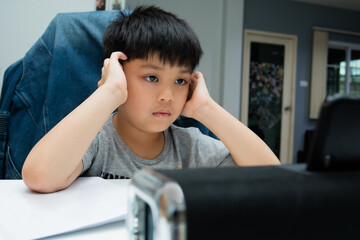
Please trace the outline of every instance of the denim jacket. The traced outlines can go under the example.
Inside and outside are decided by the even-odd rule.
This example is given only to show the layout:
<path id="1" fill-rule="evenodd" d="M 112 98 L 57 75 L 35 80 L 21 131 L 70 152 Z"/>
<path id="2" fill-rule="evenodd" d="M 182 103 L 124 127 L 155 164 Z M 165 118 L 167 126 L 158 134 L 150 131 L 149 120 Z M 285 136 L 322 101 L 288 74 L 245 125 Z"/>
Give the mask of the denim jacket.
<path id="1" fill-rule="evenodd" d="M 53 127 L 63 118 L 88 97 L 97 87 L 97 83 L 101 77 L 101 70 L 103 63 L 102 36 L 104 31 L 109 24 L 117 15 L 115 11 L 98 11 L 94 12 L 70 13 L 59 13 L 52 21 L 42 36 L 27 53 L 24 57 L 9 67 L 5 72 L 0 102 L 0 179 L 20 179 L 22 167 L 27 155 L 35 144 Z M 198 126 L 203 133 L 214 136 L 201 124 L 192 119 L 181 117 L 175 123 L 181 126 Z"/>

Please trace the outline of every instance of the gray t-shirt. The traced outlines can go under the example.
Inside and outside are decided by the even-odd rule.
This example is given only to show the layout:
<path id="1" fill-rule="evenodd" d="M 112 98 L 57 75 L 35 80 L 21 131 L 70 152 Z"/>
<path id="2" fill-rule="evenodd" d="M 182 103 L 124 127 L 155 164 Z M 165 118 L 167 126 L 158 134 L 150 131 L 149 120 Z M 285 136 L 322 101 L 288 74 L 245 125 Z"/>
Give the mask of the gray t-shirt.
<path id="1" fill-rule="evenodd" d="M 88 149 L 83 158 L 84 167 L 82 176 L 100 176 L 104 178 L 111 178 L 118 179 L 131 177 L 135 171 L 143 168 L 162 169 L 168 169 L 191 168 L 200 167 L 237 166 L 229 152 L 222 142 L 201 133 L 198 128 L 183 128 L 172 125 L 164 131 L 165 143 L 162 153 L 156 158 L 152 160 L 143 159 L 134 154 L 124 142 L 116 130 L 113 123 L 111 115 Z"/>

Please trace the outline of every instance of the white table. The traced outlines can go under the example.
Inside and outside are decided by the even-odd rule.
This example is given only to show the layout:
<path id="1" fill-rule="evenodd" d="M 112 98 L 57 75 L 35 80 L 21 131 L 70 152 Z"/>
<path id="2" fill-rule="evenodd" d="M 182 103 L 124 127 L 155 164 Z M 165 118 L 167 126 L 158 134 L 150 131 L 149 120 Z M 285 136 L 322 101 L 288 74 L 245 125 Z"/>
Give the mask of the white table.
<path id="1" fill-rule="evenodd" d="M 116 239 L 127 240 L 128 238 L 127 232 L 126 225 L 125 221 L 119 221 L 100 226 L 68 233 L 52 237 L 46 239 L 56 240 L 71 239 L 79 240 L 81 239 L 85 240 L 89 240 L 108 239 L 106 240 Z M 111 179 L 110 181 L 115 184 L 125 186 L 129 185 L 130 180 L 118 179 L 120 180 Z"/>
<path id="2" fill-rule="evenodd" d="M 58 240 L 70 239 L 79 240 L 94 240 L 105 239 L 109 240 L 114 239 L 127 240 L 128 238 L 125 221 L 121 221 L 117 222 L 106 224 L 102 226 L 87 229 L 64 234 L 52 237 L 45 239 Z"/>
<path id="3" fill-rule="evenodd" d="M 126 226 L 125 220 L 109 223 L 99 226 L 75 231 L 54 236 L 45 239 L 85 239 L 83 240 L 100 239 L 128 239 L 127 231 Z M 122 187 L 126 190 L 129 185 L 130 180 L 118 179 L 120 180 L 107 180 L 112 183 Z M 5 236 L 6 233 L 0 231 L 0 240 L 5 240 L 9 239 Z M 21 229 L 18 230 L 21 231 Z"/>

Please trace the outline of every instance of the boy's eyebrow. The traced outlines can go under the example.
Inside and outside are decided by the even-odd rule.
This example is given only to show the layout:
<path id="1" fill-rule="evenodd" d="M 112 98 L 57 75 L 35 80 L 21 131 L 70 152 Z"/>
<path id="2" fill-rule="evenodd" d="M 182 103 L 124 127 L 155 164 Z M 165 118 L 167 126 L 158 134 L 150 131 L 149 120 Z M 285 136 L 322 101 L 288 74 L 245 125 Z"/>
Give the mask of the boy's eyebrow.
<path id="1" fill-rule="evenodd" d="M 163 67 L 157 65 L 151 64 L 144 64 L 139 67 L 144 68 L 150 68 L 156 70 L 163 70 Z M 180 70 L 180 73 L 187 73 L 192 74 L 192 71 L 188 69 L 184 70 L 186 69 L 182 70 Z"/>
<path id="2" fill-rule="evenodd" d="M 159 70 L 164 69 L 162 67 L 152 64 L 144 64 L 139 67 L 144 68 L 151 68 L 155 70 Z"/>

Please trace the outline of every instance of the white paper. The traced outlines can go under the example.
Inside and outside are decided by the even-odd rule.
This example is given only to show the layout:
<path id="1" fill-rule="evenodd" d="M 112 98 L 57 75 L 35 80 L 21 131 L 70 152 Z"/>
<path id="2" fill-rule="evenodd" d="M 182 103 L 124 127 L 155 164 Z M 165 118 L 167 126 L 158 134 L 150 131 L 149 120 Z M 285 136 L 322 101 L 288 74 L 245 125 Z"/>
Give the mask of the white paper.
<path id="1" fill-rule="evenodd" d="M 69 187 L 65 190 L 49 194 L 42 194 L 33 192 L 27 188 L 22 180 L 0 180 L 0 235 L 7 239 L 32 239 L 41 238 L 90 227 L 104 224 L 125 219 L 127 208 L 127 187 L 124 185 L 117 185 L 97 177 L 89 177 L 85 178 L 79 178 Z"/>

